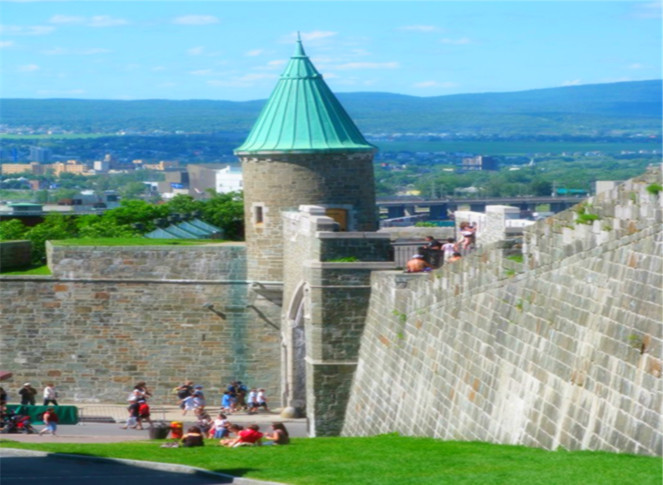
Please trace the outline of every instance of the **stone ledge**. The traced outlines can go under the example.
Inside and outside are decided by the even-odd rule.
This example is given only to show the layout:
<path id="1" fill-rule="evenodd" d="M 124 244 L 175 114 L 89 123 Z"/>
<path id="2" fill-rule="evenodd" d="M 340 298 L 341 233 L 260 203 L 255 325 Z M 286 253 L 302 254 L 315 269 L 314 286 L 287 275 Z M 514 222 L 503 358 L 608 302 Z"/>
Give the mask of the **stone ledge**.
<path id="1" fill-rule="evenodd" d="M 391 238 L 389 234 L 383 234 L 372 232 L 334 232 L 320 231 L 315 233 L 315 237 L 322 239 L 362 239 L 385 240 L 390 240 Z"/>
<path id="2" fill-rule="evenodd" d="M 316 269 L 337 269 L 360 270 L 364 271 L 377 270 L 379 271 L 384 270 L 394 270 L 397 265 L 393 262 L 368 262 L 364 261 L 352 262 L 331 262 L 307 261 L 303 265 L 304 267 Z"/>

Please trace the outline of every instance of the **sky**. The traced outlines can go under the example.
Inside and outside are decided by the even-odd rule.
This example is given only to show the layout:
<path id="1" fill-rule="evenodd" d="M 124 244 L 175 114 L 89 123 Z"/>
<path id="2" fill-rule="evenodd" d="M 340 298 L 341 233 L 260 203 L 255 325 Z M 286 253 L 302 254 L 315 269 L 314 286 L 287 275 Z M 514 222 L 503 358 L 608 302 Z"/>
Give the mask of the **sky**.
<path id="1" fill-rule="evenodd" d="M 242 101 L 268 98 L 294 49 L 298 31 L 306 52 L 334 92 L 387 92 L 427 97 L 465 93 L 500 92 L 662 78 L 662 0 L 600 1 L 490 1 L 213 1 L 56 1 L 2 0 L 0 7 L 0 98 L 162 99 L 203 99 Z"/>

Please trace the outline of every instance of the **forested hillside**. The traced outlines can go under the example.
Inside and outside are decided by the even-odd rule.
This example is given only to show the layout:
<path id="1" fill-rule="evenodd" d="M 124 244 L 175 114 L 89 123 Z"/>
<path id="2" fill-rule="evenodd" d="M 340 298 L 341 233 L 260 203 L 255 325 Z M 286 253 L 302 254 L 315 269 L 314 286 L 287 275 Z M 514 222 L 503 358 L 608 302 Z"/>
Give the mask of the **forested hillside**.
<path id="1" fill-rule="evenodd" d="M 662 92 L 660 80 L 564 87 L 507 93 L 466 94 L 425 98 L 385 93 L 339 93 L 338 97 L 364 133 L 444 133 L 486 136 L 551 135 L 660 135 L 662 112 L 661 106 Z M 226 132 L 247 133 L 264 105 L 265 100 L 242 102 L 193 100 L 185 101 L 159 100 L 120 101 L 110 100 L 41 99 L 1 99 L 0 104 L 1 123 L 10 127 L 55 127 L 77 133 L 151 132 L 155 131 L 197 133 Z"/>

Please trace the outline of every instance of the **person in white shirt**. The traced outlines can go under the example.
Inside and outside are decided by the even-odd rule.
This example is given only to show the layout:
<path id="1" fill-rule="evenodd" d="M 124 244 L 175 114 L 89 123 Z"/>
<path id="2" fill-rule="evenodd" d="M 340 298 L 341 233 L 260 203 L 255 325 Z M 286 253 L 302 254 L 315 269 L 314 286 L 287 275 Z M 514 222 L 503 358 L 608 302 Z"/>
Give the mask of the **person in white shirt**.
<path id="1" fill-rule="evenodd" d="M 225 414 L 220 413 L 214 421 L 211 430 L 210 429 L 211 438 L 215 438 L 219 439 L 227 437 L 229 433 L 228 428 L 230 424 Z"/>
<path id="2" fill-rule="evenodd" d="M 444 261 L 446 262 L 452 257 L 453 253 L 457 251 L 457 245 L 455 241 L 455 239 L 450 237 L 446 241 L 442 246 L 442 250 L 444 253 Z"/>
<path id="3" fill-rule="evenodd" d="M 258 394 L 256 389 L 251 389 L 249 393 L 247 398 L 248 412 L 249 414 L 253 414 L 257 412 L 258 404 L 258 400 L 257 398 Z"/>
<path id="4" fill-rule="evenodd" d="M 50 403 L 56 406 L 58 405 L 57 400 L 58 395 L 56 391 L 53 383 L 48 383 L 43 391 L 43 405 L 46 406 Z"/>
<path id="5" fill-rule="evenodd" d="M 269 412 L 269 408 L 268 408 L 266 395 L 264 389 L 259 389 L 257 395 L 257 408 L 262 407 L 266 410 L 265 411 Z"/>

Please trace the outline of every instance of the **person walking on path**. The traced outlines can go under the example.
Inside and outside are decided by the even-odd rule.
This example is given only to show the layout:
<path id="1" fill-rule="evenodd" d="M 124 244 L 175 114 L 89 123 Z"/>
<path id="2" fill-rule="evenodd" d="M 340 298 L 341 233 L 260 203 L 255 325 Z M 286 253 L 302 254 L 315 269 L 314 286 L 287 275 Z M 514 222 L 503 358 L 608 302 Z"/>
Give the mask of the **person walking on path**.
<path id="1" fill-rule="evenodd" d="M 187 380 L 181 385 L 175 388 L 174 390 L 176 394 L 179 401 L 179 406 L 183 411 L 184 407 L 183 400 L 192 395 L 194 391 L 194 384 L 192 380 Z"/>
<path id="2" fill-rule="evenodd" d="M 43 415 L 43 419 L 45 426 L 39 433 L 39 435 L 43 435 L 44 433 L 49 432 L 54 436 L 56 435 L 57 425 L 58 421 L 58 417 L 55 412 L 53 407 L 49 407 Z"/>
<path id="3" fill-rule="evenodd" d="M 261 388 L 262 389 L 258 389 L 257 396 L 257 406 L 256 410 L 261 407 L 267 412 L 270 412 L 269 408 L 268 408 L 266 395 L 265 390 Z"/>

